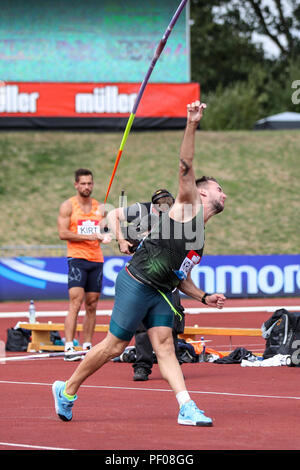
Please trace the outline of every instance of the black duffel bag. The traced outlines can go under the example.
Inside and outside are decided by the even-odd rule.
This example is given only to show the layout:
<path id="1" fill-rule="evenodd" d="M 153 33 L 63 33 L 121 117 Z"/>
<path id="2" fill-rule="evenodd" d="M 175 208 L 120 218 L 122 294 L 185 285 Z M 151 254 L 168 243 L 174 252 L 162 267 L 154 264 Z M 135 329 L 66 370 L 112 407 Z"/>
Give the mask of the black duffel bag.
<path id="1" fill-rule="evenodd" d="M 21 328 L 10 328 L 6 330 L 8 331 L 7 332 L 6 351 L 27 351 L 27 348 L 30 341 L 31 336 L 31 332 L 32 331 Z"/>
<path id="2" fill-rule="evenodd" d="M 275 311 L 271 317 L 262 325 L 262 335 L 266 340 L 265 350 L 263 354 L 263 359 L 267 359 L 278 354 L 286 355 L 290 356 L 293 364 L 291 365 L 300 365 L 300 312 L 290 312 L 283 308 L 282 308 Z"/>

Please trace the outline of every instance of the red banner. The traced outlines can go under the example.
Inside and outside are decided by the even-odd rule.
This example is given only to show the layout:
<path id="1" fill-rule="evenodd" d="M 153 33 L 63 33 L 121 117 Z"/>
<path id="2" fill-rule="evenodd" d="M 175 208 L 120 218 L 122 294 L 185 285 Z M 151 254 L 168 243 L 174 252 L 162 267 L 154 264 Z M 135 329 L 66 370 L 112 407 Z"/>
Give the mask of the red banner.
<path id="1" fill-rule="evenodd" d="M 41 117 L 125 117 L 131 113 L 140 85 L 136 83 L 40 83 L 2 82 L 0 89 L 0 117 L 32 117 L 36 116 Z M 140 103 L 136 116 L 141 117 L 157 117 L 180 118 L 186 116 L 186 107 L 187 103 L 200 99 L 200 87 L 198 83 L 175 84 L 151 84 L 147 86 Z"/>

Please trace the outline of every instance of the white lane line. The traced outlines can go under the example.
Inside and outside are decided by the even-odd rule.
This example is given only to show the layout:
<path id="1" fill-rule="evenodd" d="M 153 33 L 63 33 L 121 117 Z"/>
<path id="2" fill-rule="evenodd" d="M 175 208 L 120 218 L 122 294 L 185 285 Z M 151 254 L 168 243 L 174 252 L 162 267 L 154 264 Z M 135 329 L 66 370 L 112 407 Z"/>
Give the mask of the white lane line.
<path id="1" fill-rule="evenodd" d="M 225 396 L 246 397 L 253 398 L 276 399 L 283 399 L 300 400 L 300 396 L 288 396 L 284 395 L 280 396 L 276 395 L 249 394 L 229 392 L 207 391 L 193 390 L 189 390 L 189 393 L 193 394 L 216 395 Z M 112 386 L 102 385 L 104 386 L 96 385 L 82 385 L 81 388 L 86 388 L 105 389 L 109 390 L 140 391 L 160 392 L 164 392 L 173 393 L 173 391 L 169 389 L 142 388 L 134 387 Z M 0 384 L 29 385 L 47 386 L 52 386 L 52 384 L 46 383 L 24 382 L 8 381 L 1 381 L 0 379 Z"/>
<path id="2" fill-rule="evenodd" d="M 75 449 L 62 448 L 54 447 L 42 446 L 34 445 L 30 445 L 18 443 L 14 443 L 0 442 L 0 446 L 20 447 L 25 448 L 35 449 L 44 450 L 63 450 L 61 451 L 68 450 L 73 450 Z"/>

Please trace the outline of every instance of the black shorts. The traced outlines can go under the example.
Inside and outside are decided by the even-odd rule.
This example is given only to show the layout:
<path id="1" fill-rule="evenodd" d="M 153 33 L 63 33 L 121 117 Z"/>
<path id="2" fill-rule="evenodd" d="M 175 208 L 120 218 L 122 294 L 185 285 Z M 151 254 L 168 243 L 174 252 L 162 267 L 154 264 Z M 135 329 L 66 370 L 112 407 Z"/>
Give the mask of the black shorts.
<path id="1" fill-rule="evenodd" d="M 82 287 L 85 292 L 101 292 L 102 287 L 103 271 L 103 262 L 95 262 L 89 261 L 82 259 L 72 258 L 68 258 L 68 289 L 75 287 Z"/>

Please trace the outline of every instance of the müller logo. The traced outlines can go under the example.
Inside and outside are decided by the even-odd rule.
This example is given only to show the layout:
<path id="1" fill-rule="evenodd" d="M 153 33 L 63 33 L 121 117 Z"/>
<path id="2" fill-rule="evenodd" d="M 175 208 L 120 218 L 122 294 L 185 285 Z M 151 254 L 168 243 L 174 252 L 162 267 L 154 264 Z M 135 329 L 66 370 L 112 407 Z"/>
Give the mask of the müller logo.
<path id="1" fill-rule="evenodd" d="M 16 85 L 10 85 L 0 82 L 0 113 L 37 113 L 37 101 L 39 97 L 39 93 L 35 91 L 31 92 L 32 93 L 19 92 L 19 87 Z"/>
<path id="2" fill-rule="evenodd" d="M 95 87 L 92 93 L 77 93 L 75 97 L 75 111 L 78 113 L 130 113 L 134 104 L 137 94 L 137 93 L 128 94 L 124 93 L 119 93 L 119 90 L 117 86 L 107 86 L 103 87 Z"/>

